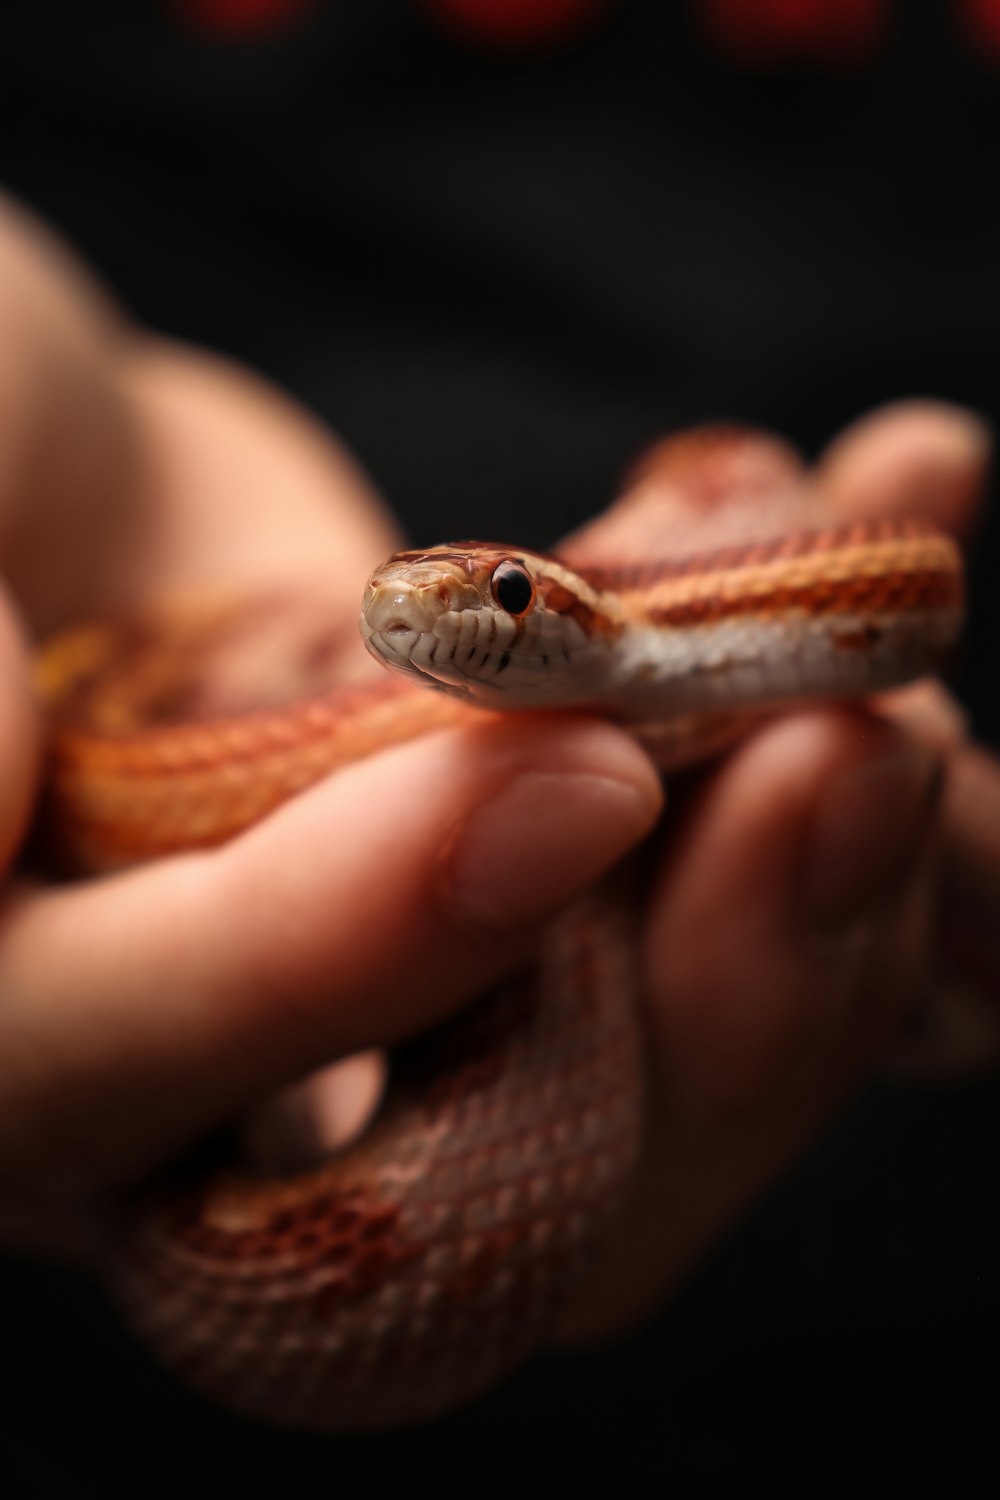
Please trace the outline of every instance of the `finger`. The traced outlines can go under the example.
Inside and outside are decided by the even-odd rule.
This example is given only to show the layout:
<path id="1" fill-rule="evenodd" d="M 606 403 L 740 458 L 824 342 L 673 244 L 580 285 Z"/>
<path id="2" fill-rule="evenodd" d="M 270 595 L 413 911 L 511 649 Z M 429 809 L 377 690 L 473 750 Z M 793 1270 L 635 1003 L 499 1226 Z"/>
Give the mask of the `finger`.
<path id="1" fill-rule="evenodd" d="M 356 619 L 363 581 L 377 564 L 401 544 L 399 534 L 364 474 L 320 423 L 269 384 L 230 362 L 157 339 L 135 342 L 123 362 L 122 380 L 134 407 L 141 436 L 143 504 L 148 529 L 108 605 L 127 608 L 153 594 L 224 584 L 232 591 L 277 590 L 288 579 L 299 589 L 319 578 L 328 599 L 348 599 Z"/>
<path id="2" fill-rule="evenodd" d="M 112 552 L 126 571 L 138 457 L 130 409 L 115 380 L 116 353 L 127 334 L 101 290 L 42 227 L 8 201 L 0 199 L 0 502 L 0 566 L 34 628 L 47 629 L 62 621 L 87 599 L 93 573 L 104 569 Z"/>
<path id="3" fill-rule="evenodd" d="M 690 1106 L 713 1113 L 743 1106 L 782 1070 L 789 1050 L 798 1051 L 826 1010 L 828 1017 L 852 996 L 862 966 L 878 932 L 883 909 L 894 900 L 937 803 L 938 760 L 921 745 L 876 719 L 833 712 L 794 718 L 760 736 L 708 788 L 666 870 L 646 949 L 654 1017 L 667 1052 L 680 1045 L 687 1061 L 677 1088 L 690 1095 Z"/>
<path id="4" fill-rule="evenodd" d="M 887 1060 L 887 1068 L 898 1078 L 937 1081 L 994 1069 L 1000 1057 L 1000 897 L 1000 764 L 993 754 L 973 745 L 954 741 L 946 746 L 948 774 L 945 786 L 936 891 L 936 959 L 918 989 L 902 1036 Z M 928 723 L 908 718 L 928 744 Z"/>
<path id="5" fill-rule="evenodd" d="M 640 1315 L 733 1218 L 755 1192 L 796 1154 L 892 1038 L 928 943 L 937 764 L 932 754 L 885 723 L 833 712 L 790 719 L 756 737 L 711 779 L 686 816 L 654 903 L 646 952 L 652 1091 L 648 1147 L 625 1217 L 566 1333 L 576 1339 L 606 1332 Z"/>
<path id="6" fill-rule="evenodd" d="M 925 742 L 945 760 L 968 741 L 969 722 L 960 705 L 939 680 L 923 678 L 902 688 L 876 695 L 872 701 L 879 713 L 889 717 L 915 738 Z"/>
<path id="7" fill-rule="evenodd" d="M 953 759 L 946 800 L 947 840 L 943 850 L 942 895 L 942 936 L 946 953 L 959 972 L 978 983 L 995 996 L 1000 995 L 1000 943 L 996 940 L 1000 924 L 1000 764 L 994 754 L 975 746 L 967 746 Z"/>
<path id="8" fill-rule="evenodd" d="M 611 508 L 560 543 L 559 554 L 573 566 L 599 565 L 610 556 L 620 564 L 643 564 L 656 557 L 681 557 L 747 541 L 747 514 L 752 514 L 756 535 L 763 536 L 810 524 L 803 479 L 805 470 L 798 452 L 766 430 L 711 424 L 664 438 L 645 451 L 626 476 L 620 497 Z"/>
<path id="9" fill-rule="evenodd" d="M 33 807 L 40 757 L 40 727 L 26 644 L 12 608 L 0 588 L 0 740 L 0 878 L 9 866 L 23 839 Z"/>
<path id="10" fill-rule="evenodd" d="M 299 798 L 217 854 L 190 856 L 82 887 L 24 895 L 10 910 L 0 937 L 0 1053 L 6 1061 L 0 1095 L 0 1171 L 76 1190 L 120 1181 L 287 1080 L 357 1049 L 395 1039 L 442 1018 L 517 960 L 529 925 L 591 882 L 652 826 L 660 807 L 659 781 L 643 754 L 618 730 L 584 721 L 531 722 L 509 720 L 432 737 L 359 763 Z"/>
<path id="11" fill-rule="evenodd" d="M 829 446 L 815 469 L 822 498 L 839 513 L 849 516 L 920 514 L 960 535 L 970 530 L 976 505 L 982 494 L 992 450 L 992 432 L 984 420 L 970 410 L 940 402 L 911 400 L 883 407 L 855 422 Z"/>
<path id="12" fill-rule="evenodd" d="M 945 1077 L 993 1065 L 1000 1054 L 1000 1011 L 995 1000 L 1000 969 L 996 939 L 1000 908 L 1000 771 L 992 757 L 967 744 L 968 727 L 941 685 L 927 682 L 884 696 L 880 706 L 897 722 L 946 755 L 949 775 L 940 848 L 942 876 L 939 893 L 940 953 L 934 976 L 913 1011 L 905 1043 L 894 1054 L 890 1065 L 910 1076 Z M 908 402 L 877 412 L 857 423 L 832 445 L 818 471 L 830 501 L 849 514 L 896 512 L 922 513 L 962 535 L 970 532 L 985 483 L 991 452 L 991 431 L 977 415 L 942 403 Z"/>

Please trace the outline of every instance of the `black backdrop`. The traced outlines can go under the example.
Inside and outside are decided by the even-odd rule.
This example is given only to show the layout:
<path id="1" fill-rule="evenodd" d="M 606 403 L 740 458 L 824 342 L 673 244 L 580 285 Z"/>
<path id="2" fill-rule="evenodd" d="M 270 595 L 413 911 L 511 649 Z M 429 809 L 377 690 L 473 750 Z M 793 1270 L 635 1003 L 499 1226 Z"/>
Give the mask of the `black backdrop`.
<path id="1" fill-rule="evenodd" d="M 812 452 L 844 422 L 878 401 L 919 393 L 967 402 L 991 418 L 1000 409 L 1000 203 L 997 190 L 1000 63 L 972 44 L 958 3 L 887 4 L 888 30 L 870 56 L 843 67 L 815 55 L 758 66 L 706 41 L 697 5 L 620 0 L 564 44 L 517 55 L 467 44 L 415 0 L 340 0 L 263 8 L 279 20 L 254 32 L 196 24 L 226 6 L 149 0 L 6 0 L 0 12 L 0 181 L 48 216 L 98 267 L 136 315 L 161 329 L 232 353 L 275 376 L 339 429 L 421 541 L 479 532 L 544 544 L 603 504 L 635 449 L 666 429 L 719 415 L 774 425 Z M 994 1161 L 1000 1141 L 1000 1089 L 982 1081 L 928 1092 L 878 1085 L 713 1259 L 665 1315 L 627 1345 L 594 1357 L 540 1360 L 475 1411 L 413 1434 L 337 1443 L 265 1433 L 200 1407 L 145 1365 L 83 1282 L 44 1267 L 10 1264 L 0 1287 L 0 1462 L 17 1476 L 13 1494 L 157 1495 L 204 1482 L 231 1494 L 256 1483 L 424 1482 L 475 1491 L 492 1482 L 573 1484 L 596 1476 L 695 1494 L 978 1494 L 996 1458 L 996 1348 L 1000 1333 L 1000 1229 Z M 988 522 L 973 552 L 973 623 L 960 683 L 982 735 L 1000 742 L 1000 704 L 989 662 L 1000 641 L 994 527 Z"/>

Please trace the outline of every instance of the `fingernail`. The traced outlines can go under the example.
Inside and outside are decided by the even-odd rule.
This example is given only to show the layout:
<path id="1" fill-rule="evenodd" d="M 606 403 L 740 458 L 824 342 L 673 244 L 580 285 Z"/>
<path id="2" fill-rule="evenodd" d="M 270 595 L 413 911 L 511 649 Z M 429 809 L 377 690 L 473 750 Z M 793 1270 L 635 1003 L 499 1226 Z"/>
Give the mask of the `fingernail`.
<path id="1" fill-rule="evenodd" d="M 942 776 L 939 760 L 916 742 L 882 758 L 835 775 L 825 789 L 806 840 L 802 876 L 803 914 L 812 927 L 827 937 L 838 937 L 877 915 L 915 862 L 940 797 Z"/>
<path id="2" fill-rule="evenodd" d="M 468 818 L 451 850 L 444 873 L 449 897 L 459 912 L 477 925 L 498 928 L 511 927 L 544 915 L 588 886 L 649 831 L 657 812 L 648 795 L 629 783 L 597 774 L 528 772 L 521 774 Z"/>

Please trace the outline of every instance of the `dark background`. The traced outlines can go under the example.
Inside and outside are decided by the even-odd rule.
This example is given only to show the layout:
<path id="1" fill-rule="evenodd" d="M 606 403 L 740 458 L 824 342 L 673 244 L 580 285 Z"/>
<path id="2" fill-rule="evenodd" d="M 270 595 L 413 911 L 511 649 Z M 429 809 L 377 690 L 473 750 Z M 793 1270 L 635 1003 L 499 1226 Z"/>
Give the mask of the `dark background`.
<path id="1" fill-rule="evenodd" d="M 543 544 L 603 505 L 635 450 L 666 429 L 720 416 L 773 425 L 813 452 L 845 422 L 877 402 L 917 393 L 966 402 L 993 419 L 1000 408 L 999 46 L 973 24 L 977 6 L 908 0 L 884 6 L 884 26 L 846 48 L 826 23 L 781 44 L 750 45 L 710 26 L 710 4 L 619 0 L 547 44 L 511 50 L 448 25 L 442 0 L 317 0 L 240 6 L 236 0 L 6 0 L 0 12 L 0 181 L 44 213 L 94 263 L 137 316 L 164 331 L 230 352 L 272 375 L 337 427 L 421 542 L 478 532 Z M 978 1495 L 998 1476 L 997 1349 L 1000 1336 L 999 1086 L 983 1080 L 925 1091 L 878 1084 L 712 1260 L 664 1316 L 627 1344 L 598 1356 L 540 1360 L 475 1411 L 414 1433 L 338 1443 L 267 1433 L 202 1407 L 145 1364 L 87 1284 L 50 1268 L 10 1264 L 0 1285 L 0 1466 L 22 1494 L 157 1495 L 192 1489 L 400 1483 L 459 1490 L 604 1481 L 683 1495 Z M 984 737 L 1000 742 L 1000 703 L 989 664 L 1000 641 L 994 524 L 973 547 L 973 624 L 959 684 Z"/>

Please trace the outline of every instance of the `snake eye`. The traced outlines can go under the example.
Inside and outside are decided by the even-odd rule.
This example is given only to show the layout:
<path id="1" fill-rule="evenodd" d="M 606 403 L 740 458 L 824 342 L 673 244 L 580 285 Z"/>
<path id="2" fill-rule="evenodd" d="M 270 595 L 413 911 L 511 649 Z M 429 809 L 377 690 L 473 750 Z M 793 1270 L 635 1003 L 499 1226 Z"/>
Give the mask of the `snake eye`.
<path id="1" fill-rule="evenodd" d="M 530 573 L 523 563 L 505 559 L 497 565 L 491 577 L 490 586 L 493 598 L 504 611 L 516 618 L 525 615 L 531 608 L 535 599 L 535 585 Z"/>

